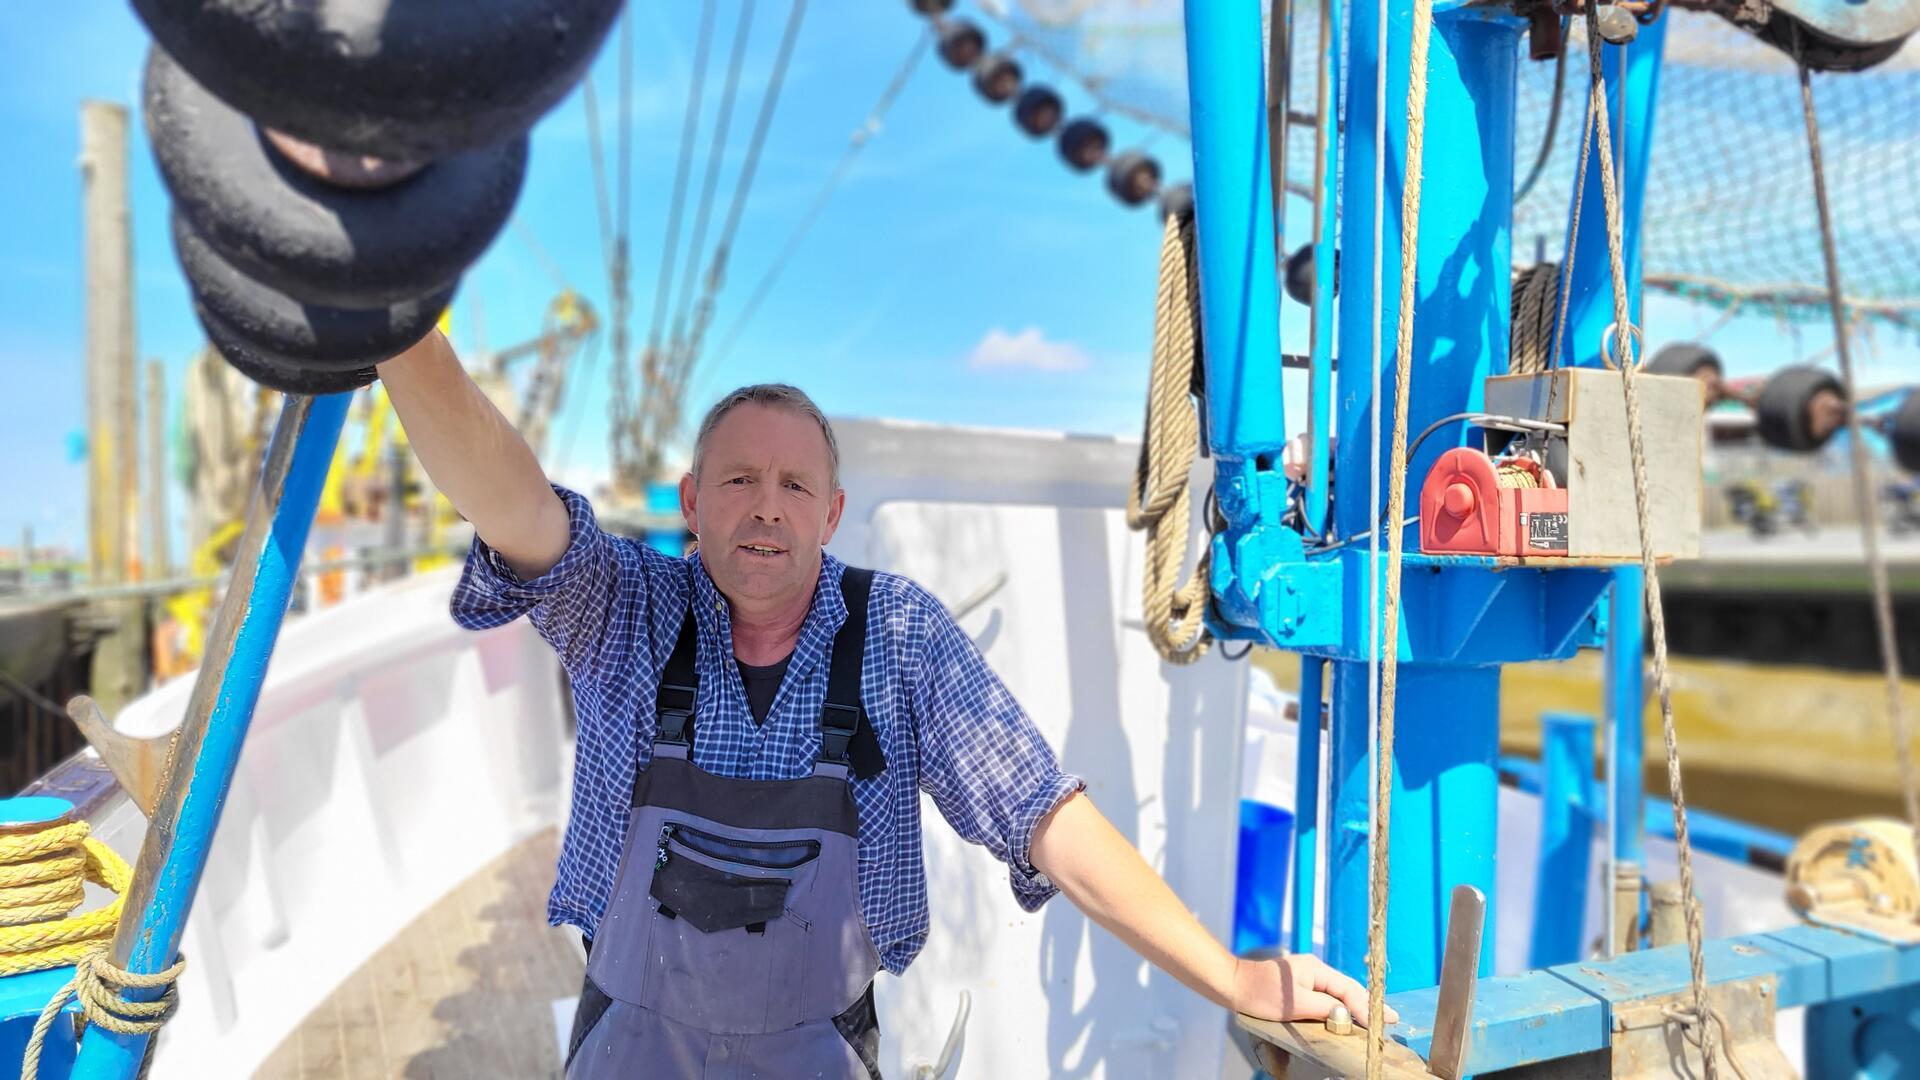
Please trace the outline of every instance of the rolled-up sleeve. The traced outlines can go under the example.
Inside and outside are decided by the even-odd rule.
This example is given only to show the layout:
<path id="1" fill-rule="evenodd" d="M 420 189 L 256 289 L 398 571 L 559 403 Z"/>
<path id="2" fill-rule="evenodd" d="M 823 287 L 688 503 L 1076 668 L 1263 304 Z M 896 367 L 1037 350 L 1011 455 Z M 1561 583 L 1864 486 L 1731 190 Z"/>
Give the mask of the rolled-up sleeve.
<path id="1" fill-rule="evenodd" d="M 924 596 L 928 629 L 914 682 L 913 711 L 921 758 L 920 784 L 961 838 L 982 845 L 1008 865 L 1013 893 L 1023 910 L 1036 911 L 1059 889 L 1030 862 L 1031 842 L 1037 825 L 1069 796 L 1085 787 L 1083 780 L 1064 772 L 1035 725 L 945 609 L 930 596 Z"/>
<path id="2" fill-rule="evenodd" d="M 449 607 L 454 621 L 465 629 L 482 630 L 503 625 L 525 615 L 557 653 L 570 676 L 577 679 L 591 675 L 619 602 L 644 602 L 644 574 L 633 574 L 623 591 L 623 574 L 613 538 L 600 529 L 589 501 L 578 493 L 554 484 L 553 490 L 568 510 L 570 535 L 568 546 L 556 565 L 534 579 L 521 580 L 498 553 L 476 535 Z"/>

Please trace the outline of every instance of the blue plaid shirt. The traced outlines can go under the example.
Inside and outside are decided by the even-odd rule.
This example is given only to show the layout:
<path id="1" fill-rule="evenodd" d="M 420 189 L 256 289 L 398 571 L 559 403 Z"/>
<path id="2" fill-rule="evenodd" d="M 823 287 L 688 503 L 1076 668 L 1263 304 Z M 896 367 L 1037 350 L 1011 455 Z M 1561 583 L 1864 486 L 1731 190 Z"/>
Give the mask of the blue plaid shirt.
<path id="1" fill-rule="evenodd" d="M 786 780 L 809 775 L 820 748 L 818 717 L 825 696 L 832 640 L 847 613 L 839 585 L 845 564 L 825 555 L 821 577 L 782 685 L 764 725 L 754 723 L 733 656 L 729 608 L 696 555 L 675 560 L 635 540 L 602 532 L 585 497 L 556 485 L 572 521 L 569 548 L 551 571 L 523 582 L 477 537 L 450 605 L 454 619 L 468 629 L 496 628 L 525 614 L 558 654 L 572 684 L 578 730 L 571 810 L 548 908 L 549 921 L 593 932 L 609 901 L 625 836 L 633 779 L 652 754 L 657 686 L 691 598 L 698 629 L 695 764 L 719 776 Z M 899 975 L 920 951 L 930 930 L 918 794 L 927 792 L 956 832 L 1008 863 L 1015 899 L 1031 912 L 1058 891 L 1029 861 L 1030 840 L 1038 821 L 1084 783 L 1065 773 L 1029 718 L 936 597 L 905 577 L 880 572 L 872 587 L 863 675 L 864 706 L 888 765 L 880 775 L 851 781 L 859 818 L 859 883 L 863 915 L 886 969 Z"/>

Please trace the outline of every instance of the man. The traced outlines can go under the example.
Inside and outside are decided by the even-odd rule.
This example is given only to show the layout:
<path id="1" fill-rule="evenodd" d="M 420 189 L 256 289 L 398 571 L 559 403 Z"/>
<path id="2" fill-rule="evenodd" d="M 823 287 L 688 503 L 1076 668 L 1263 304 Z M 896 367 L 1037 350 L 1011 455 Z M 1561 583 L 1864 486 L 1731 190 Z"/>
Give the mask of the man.
<path id="1" fill-rule="evenodd" d="M 1319 1019 L 1338 1001 L 1365 1022 L 1365 988 L 1309 957 L 1240 961 L 1214 940 L 1056 762 L 1033 725 L 938 601 L 906 578 L 851 569 L 824 553 L 844 507 L 832 430 L 813 402 L 790 386 L 748 386 L 720 400 L 700 427 L 680 503 L 699 550 L 682 560 L 601 531 L 585 498 L 549 484 L 526 444 L 464 373 L 446 340 L 437 332 L 379 370 L 416 455 L 477 535 L 452 607 L 462 625 L 485 629 L 526 615 L 558 653 L 571 679 L 578 720 L 576 786 L 548 918 L 580 928 L 588 939 L 588 969 L 569 1054 L 568 1077 L 699 1076 L 717 1059 L 750 1076 L 877 1077 L 872 981 L 879 969 L 902 973 L 926 940 L 929 923 L 918 809 L 925 790 L 957 832 L 1007 862 L 1017 902 L 1034 911 L 1057 891 L 1153 963 L 1218 1005 L 1272 1019 Z"/>

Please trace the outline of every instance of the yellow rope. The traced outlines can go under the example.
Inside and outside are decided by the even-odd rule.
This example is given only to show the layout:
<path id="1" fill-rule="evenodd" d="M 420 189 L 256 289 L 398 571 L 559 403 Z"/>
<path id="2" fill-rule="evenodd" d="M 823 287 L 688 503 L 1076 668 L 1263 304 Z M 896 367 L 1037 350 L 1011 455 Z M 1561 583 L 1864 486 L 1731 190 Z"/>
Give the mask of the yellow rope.
<path id="1" fill-rule="evenodd" d="M 1192 264 L 1193 222 L 1168 215 L 1161 252 L 1149 399 L 1138 469 L 1129 493 L 1127 518 L 1130 528 L 1147 532 L 1143 576 L 1143 612 L 1148 638 L 1166 662 L 1183 665 L 1195 662 L 1206 653 L 1212 640 L 1203 620 L 1209 593 L 1209 549 L 1204 540 L 1194 572 L 1183 582 L 1179 577 L 1187 554 L 1191 519 L 1189 477 L 1198 448 L 1199 422 L 1191 391 L 1197 355 L 1197 297 Z"/>
<path id="2" fill-rule="evenodd" d="M 123 859 L 105 844 L 91 837 L 85 821 L 59 825 L 36 833 L 0 836 L 0 977 L 70 965 L 108 945 L 115 931 L 122 906 L 121 896 L 131 884 L 131 870 Z M 84 900 L 83 881 L 91 881 L 117 894 L 111 904 L 76 916 L 64 917 Z"/>
<path id="3" fill-rule="evenodd" d="M 68 1001 L 77 995 L 88 1022 L 121 1034 L 152 1034 L 172 1012 L 178 997 L 171 985 L 183 968 L 184 960 L 155 975 L 137 975 L 117 969 L 106 959 L 133 876 L 129 865 L 107 845 L 92 837 L 86 821 L 60 823 L 32 833 L 0 834 L 0 977 L 74 965 L 75 975 L 48 1003 L 36 1024 L 23 1059 L 22 1079 L 33 1080 L 48 1031 Z M 68 915 L 85 900 L 85 883 L 90 881 L 115 893 L 111 903 L 79 915 Z M 168 990 L 155 1002 L 132 1002 L 121 999 L 121 989 L 153 989 L 165 986 Z"/>

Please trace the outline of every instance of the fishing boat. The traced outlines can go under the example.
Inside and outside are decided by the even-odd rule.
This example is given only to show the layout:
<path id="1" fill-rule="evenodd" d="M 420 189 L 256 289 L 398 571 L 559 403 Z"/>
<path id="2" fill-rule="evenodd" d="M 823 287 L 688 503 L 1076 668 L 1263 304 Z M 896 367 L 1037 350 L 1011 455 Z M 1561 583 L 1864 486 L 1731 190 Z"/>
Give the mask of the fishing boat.
<path id="1" fill-rule="evenodd" d="M 1654 106 L 1740 73 L 1742 87 L 1874 80 L 1877 94 L 1913 94 L 1912 4 L 1853 19 L 1812 3 L 1745 8 L 1386 5 L 982 5 L 986 26 L 938 0 L 916 0 L 919 53 L 929 49 L 1127 205 L 1159 205 L 1164 228 L 1151 403 L 1143 439 L 836 419 L 848 505 L 835 554 L 917 579 L 948 607 L 1094 799 L 1214 933 L 1243 952 L 1310 950 L 1369 982 L 1402 1017 L 1378 1030 L 1227 1015 L 1146 964 L 1064 902 L 1024 915 L 1008 904 L 990 856 L 937 829 L 926 840 L 933 929 L 925 954 L 876 992 L 887 1076 L 1895 1076 L 1914 1059 L 1920 873 L 1910 824 L 1866 818 L 1833 826 L 1688 809 L 1679 772 L 1643 763 L 1647 716 L 1677 763 L 1707 718 L 1676 731 L 1688 668 L 1670 661 L 1660 582 L 1709 591 L 1728 576 L 1862 573 L 1832 546 L 1717 548 L 1702 531 L 1702 443 L 1737 430 L 1797 454 L 1844 447 L 1862 490 L 1878 491 L 1867 454 L 1920 465 L 1920 413 L 1804 363 L 1742 388 L 1688 356 L 1636 366 L 1643 287 L 1795 315 L 1832 310 L 1843 364 L 1854 322 L 1907 320 L 1903 297 L 1842 292 L 1830 256 L 1811 290 L 1703 275 L 1675 204 L 1650 197 L 1665 163 Z M 7 842 L 58 842 L 96 867 L 85 911 L 120 893 L 75 951 L 0 978 L 0 1054 L 36 1052 L 41 1076 L 152 1076 L 559 1075 L 584 962 L 576 936 L 545 925 L 543 902 L 571 789 L 571 694 L 557 661 L 526 622 L 469 634 L 446 618 L 464 534 L 420 494 L 427 551 L 395 543 L 403 496 L 376 530 L 327 517 L 330 502 L 370 498 L 385 449 L 372 434 L 356 466 L 336 452 L 353 407 L 368 433 L 385 425 L 369 366 L 432 326 L 444 286 L 504 223 L 501 178 L 524 166 L 524 133 L 590 63 L 618 5 L 580 0 L 577 27 L 502 111 L 406 117 L 241 63 L 182 12 L 136 3 L 156 37 L 147 104 L 198 311 L 225 363 L 270 390 L 278 414 L 243 485 L 255 494 L 230 534 L 218 608 L 206 597 L 198 665 L 106 715 L 85 697 L 69 706 L 92 746 L 40 775 L 9 808 Z M 300 234 L 248 248 L 226 231 L 272 223 L 280 183 L 334 206 L 408 205 L 420 162 L 460 159 L 474 171 L 442 248 L 396 232 L 392 280 L 362 251 L 315 264 Z M 669 516 L 635 502 L 668 467 L 687 375 L 711 316 L 709 294 L 669 343 L 615 364 L 615 520 L 669 549 L 680 540 Z M 543 434 L 591 310 L 560 303 L 533 347 L 541 373 L 498 398 Z M 1047 63 L 1105 111 L 1193 144 L 1190 191 L 1022 70 Z M 1735 778 L 1776 788 L 1901 750 L 1874 714 L 1828 755 L 1741 763 Z M 1570 664 L 1607 698 L 1544 715 L 1512 692 Z M 231 148 L 239 131 L 247 168 L 212 176 L 180 148 Z M 339 557 L 382 549 L 415 572 L 342 576 Z M 1884 559 L 1871 549 L 1862 603 L 1878 615 L 1894 603 Z M 1851 179 L 1793 211 L 1800 223 L 1861 198 Z M 1875 810 L 1913 779 L 1882 767 L 1855 811 Z M 1566 254 L 1508 274 L 1519 235 Z M 625 259 L 613 263 L 613 336 L 625 335 Z M 1553 137 L 1564 100 L 1590 119 L 1578 141 Z M 1316 239 L 1285 258 L 1286 218 Z M 1873 499 L 1860 506 L 1859 536 L 1878 537 Z M 413 27 L 422 62 L 449 62 Z"/>

